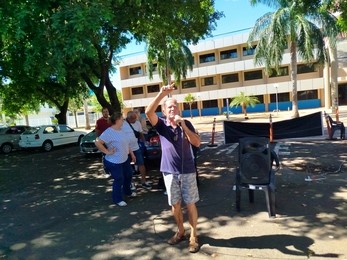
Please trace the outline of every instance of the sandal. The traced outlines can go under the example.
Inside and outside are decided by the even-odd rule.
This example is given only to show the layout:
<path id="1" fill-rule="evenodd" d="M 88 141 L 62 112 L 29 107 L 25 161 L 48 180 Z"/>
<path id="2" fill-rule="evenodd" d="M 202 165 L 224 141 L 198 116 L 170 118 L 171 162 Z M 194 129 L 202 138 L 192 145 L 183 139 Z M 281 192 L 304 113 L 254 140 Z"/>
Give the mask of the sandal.
<path id="1" fill-rule="evenodd" d="M 185 234 L 181 235 L 180 235 L 178 231 L 177 231 L 174 236 L 170 238 L 167 242 L 169 243 L 167 244 L 174 245 L 175 245 L 184 240 L 185 240 L 186 236 L 185 238 Z"/>
<path id="2" fill-rule="evenodd" d="M 191 237 L 189 243 L 189 252 L 191 253 L 195 253 L 199 251 L 200 247 L 198 242 L 198 238 L 196 237 Z"/>

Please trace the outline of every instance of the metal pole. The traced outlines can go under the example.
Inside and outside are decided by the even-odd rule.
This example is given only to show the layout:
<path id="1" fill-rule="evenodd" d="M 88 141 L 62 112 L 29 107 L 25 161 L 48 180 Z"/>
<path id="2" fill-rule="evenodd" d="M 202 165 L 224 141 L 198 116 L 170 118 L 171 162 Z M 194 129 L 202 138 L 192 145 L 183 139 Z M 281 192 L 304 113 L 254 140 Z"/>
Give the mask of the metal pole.
<path id="1" fill-rule="evenodd" d="M 226 103 L 227 109 L 227 116 L 226 117 L 228 121 L 229 119 L 229 100 L 227 97 L 226 101 L 227 105 Z"/>
<path id="2" fill-rule="evenodd" d="M 197 102 L 199 114 L 200 119 L 201 119 L 202 113 L 201 112 L 202 106 L 200 98 L 200 94 L 197 95 L 198 101 Z"/>
<path id="3" fill-rule="evenodd" d="M 216 118 L 214 118 L 212 131 L 211 142 L 208 146 L 209 147 L 217 146 L 215 143 L 214 145 L 215 131 Z"/>
<path id="4" fill-rule="evenodd" d="M 278 107 L 278 88 L 279 87 L 275 86 L 276 90 L 276 111 L 278 116 L 278 110 L 279 112 Z"/>
<path id="5" fill-rule="evenodd" d="M 273 142 L 273 131 L 272 120 L 272 116 L 270 113 L 269 120 L 269 126 L 270 124 L 269 131 L 269 136 L 270 142 Z"/>

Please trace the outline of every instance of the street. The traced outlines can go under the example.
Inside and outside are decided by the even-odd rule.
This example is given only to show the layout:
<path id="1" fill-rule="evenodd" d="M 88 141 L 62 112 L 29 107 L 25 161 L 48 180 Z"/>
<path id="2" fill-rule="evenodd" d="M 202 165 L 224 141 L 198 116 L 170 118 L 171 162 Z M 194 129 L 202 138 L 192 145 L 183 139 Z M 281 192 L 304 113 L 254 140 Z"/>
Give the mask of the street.
<path id="1" fill-rule="evenodd" d="M 111 181 L 103 174 L 100 157 L 80 155 L 78 146 L 58 147 L 48 153 L 37 151 L 19 151 L 6 156 L 0 154 L 0 197 L 1 201 L 0 248 L 0 257 L 6 259 L 202 259 L 242 259 L 248 257 L 271 259 L 305 259 L 310 249 L 315 253 L 316 259 L 327 257 L 345 259 L 347 255 L 345 245 L 347 241 L 347 199 L 346 160 L 347 156 L 346 141 L 314 140 L 284 140 L 273 145 L 280 155 L 281 169 L 277 174 L 276 211 L 276 219 L 270 219 L 267 213 L 264 196 L 261 191 L 256 193 L 254 205 L 248 203 L 247 193 L 243 192 L 240 213 L 236 212 L 233 188 L 235 170 L 238 165 L 238 153 L 237 144 L 223 144 L 223 135 L 221 131 L 216 132 L 216 146 L 212 147 L 207 146 L 211 137 L 211 132 L 201 132 L 203 143 L 198 163 L 200 177 L 199 226 L 201 249 L 197 254 L 189 254 L 185 242 L 175 246 L 170 246 L 165 242 L 175 231 L 175 226 L 166 197 L 156 185 L 160 176 L 158 169 L 154 167 L 148 171 L 149 179 L 154 184 L 152 191 L 138 188 L 138 198 L 127 199 L 128 207 L 122 208 L 113 205 L 111 199 Z M 308 175 L 312 181 L 306 181 Z M 187 219 L 185 223 L 189 231 Z"/>

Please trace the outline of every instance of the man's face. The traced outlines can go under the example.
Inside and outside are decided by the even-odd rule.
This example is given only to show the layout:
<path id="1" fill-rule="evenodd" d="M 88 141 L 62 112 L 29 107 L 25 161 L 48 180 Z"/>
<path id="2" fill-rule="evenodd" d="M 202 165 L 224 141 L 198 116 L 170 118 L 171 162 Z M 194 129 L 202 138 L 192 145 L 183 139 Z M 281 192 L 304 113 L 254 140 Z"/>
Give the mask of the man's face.
<path id="1" fill-rule="evenodd" d="M 131 123 L 135 123 L 137 119 L 137 118 L 136 114 L 134 114 L 132 115 L 128 118 L 129 123 L 130 122 Z"/>
<path id="2" fill-rule="evenodd" d="M 164 107 L 164 111 L 163 111 L 165 115 L 168 119 L 174 119 L 176 114 L 177 116 L 179 113 L 178 105 L 177 104 L 175 100 L 167 100 Z"/>
<path id="3" fill-rule="evenodd" d="M 103 109 L 102 112 L 103 117 L 105 118 L 109 118 L 109 113 L 108 109 Z"/>

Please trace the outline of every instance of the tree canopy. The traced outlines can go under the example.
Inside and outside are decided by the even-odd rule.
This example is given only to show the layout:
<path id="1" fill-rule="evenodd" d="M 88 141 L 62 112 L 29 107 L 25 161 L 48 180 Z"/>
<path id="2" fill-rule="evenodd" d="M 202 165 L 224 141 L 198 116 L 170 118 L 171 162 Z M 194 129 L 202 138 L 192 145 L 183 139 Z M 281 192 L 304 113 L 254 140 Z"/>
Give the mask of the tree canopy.
<path id="1" fill-rule="evenodd" d="M 327 59 L 324 41 L 325 36 L 329 38 L 331 45 L 334 45 L 338 31 L 335 17 L 329 12 L 325 8 L 321 8 L 321 1 L 317 0 L 312 1 L 296 0 L 290 0 L 286 1 L 278 0 L 251 0 L 251 4 L 263 3 L 276 9 L 274 12 L 270 12 L 257 19 L 256 23 L 251 32 L 248 41 L 251 46 L 257 40 L 257 46 L 255 50 L 254 59 L 256 65 L 264 65 L 267 71 L 274 69 L 279 71 L 285 50 L 289 46 L 291 62 L 290 63 L 292 88 L 291 97 L 292 103 L 293 117 L 299 117 L 297 98 L 297 58 L 299 57 L 304 61 L 308 63 L 319 63 L 323 64 Z"/>
<path id="2" fill-rule="evenodd" d="M 67 110 L 69 99 L 77 97 L 80 93 L 85 91 L 87 87 L 94 92 L 99 103 L 104 107 L 108 107 L 111 112 L 121 110 L 120 101 L 117 96 L 115 87 L 111 81 L 111 77 L 119 60 L 119 52 L 132 40 L 150 42 L 152 47 L 163 51 L 167 46 L 162 44 L 164 35 L 170 39 L 175 39 L 179 42 L 196 43 L 211 33 L 217 21 L 223 14 L 214 10 L 214 0 L 187 1 L 181 0 L 177 1 L 105 0 L 75 0 L 19 1 L 9 0 L 0 2 L 0 16 L 2 23 L 0 30 L 1 39 L 0 44 L 1 51 L 0 68 L 1 86 L 10 85 L 11 90 L 17 94 L 22 103 L 38 104 L 47 102 L 56 106 L 60 111 L 59 122 L 63 123 Z M 0 91 L 4 93 L 4 104 L 8 104 L 8 96 L 2 87 Z M 105 98 L 104 92 L 108 94 L 109 100 Z"/>

